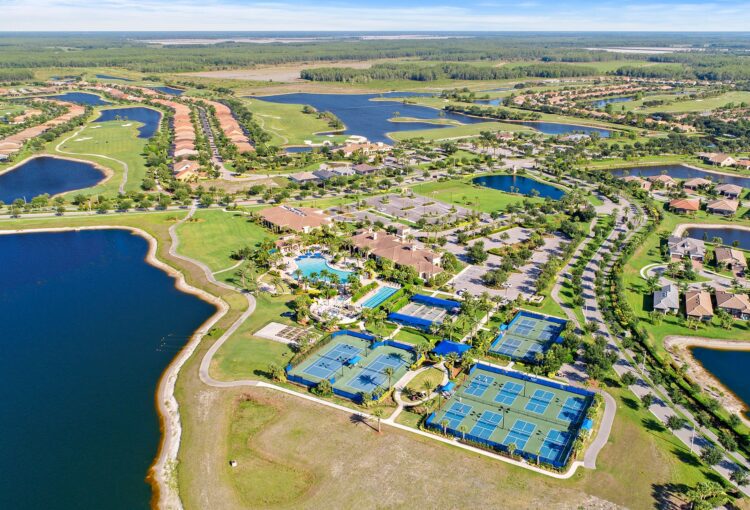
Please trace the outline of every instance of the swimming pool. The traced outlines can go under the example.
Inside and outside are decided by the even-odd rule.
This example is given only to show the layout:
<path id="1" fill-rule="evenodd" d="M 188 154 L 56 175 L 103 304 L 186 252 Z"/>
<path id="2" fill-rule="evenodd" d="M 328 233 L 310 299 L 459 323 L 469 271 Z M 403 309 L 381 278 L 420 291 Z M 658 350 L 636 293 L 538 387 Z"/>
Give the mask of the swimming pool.
<path id="1" fill-rule="evenodd" d="M 375 293 L 362 303 L 363 308 L 374 308 L 378 306 L 386 300 L 391 296 L 398 291 L 398 288 L 387 286 L 381 286 Z"/>
<path id="2" fill-rule="evenodd" d="M 309 278 L 314 274 L 316 279 L 327 281 L 329 277 L 323 278 L 319 277 L 322 271 L 327 271 L 328 273 L 337 275 L 341 282 L 347 282 L 353 276 L 353 272 L 336 269 L 328 263 L 327 259 L 321 253 L 314 253 L 298 256 L 294 261 L 304 277 Z"/>

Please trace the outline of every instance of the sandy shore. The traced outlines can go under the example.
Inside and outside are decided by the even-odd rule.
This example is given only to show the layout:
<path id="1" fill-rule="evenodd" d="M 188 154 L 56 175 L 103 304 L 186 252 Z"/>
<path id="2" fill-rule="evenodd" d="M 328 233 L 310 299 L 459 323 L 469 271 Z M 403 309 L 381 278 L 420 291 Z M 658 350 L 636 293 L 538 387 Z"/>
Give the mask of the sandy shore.
<path id="1" fill-rule="evenodd" d="M 153 508 L 176 510 L 183 509 L 174 470 L 182 432 L 178 403 L 174 395 L 174 389 L 180 369 L 191 356 L 203 338 L 230 308 L 224 301 L 209 293 L 188 284 L 181 272 L 157 258 L 157 240 L 144 230 L 134 227 L 115 225 L 99 225 L 92 226 L 10 230 L 0 230 L 0 235 L 26 234 L 94 230 L 127 230 L 146 239 L 149 245 L 145 261 L 176 279 L 175 285 L 178 290 L 194 295 L 216 306 L 217 310 L 210 318 L 195 331 L 189 340 L 166 368 L 159 381 L 155 397 L 162 435 L 158 452 L 147 476 L 147 481 L 151 484 L 153 491 L 151 504 Z"/>
<path id="2" fill-rule="evenodd" d="M 744 412 L 748 409 L 747 405 L 730 390 L 723 385 L 716 376 L 708 371 L 696 360 L 691 351 L 690 347 L 700 347 L 723 350 L 738 351 L 750 351 L 750 342 L 711 339 L 702 337 L 668 336 L 664 340 L 665 347 L 678 361 L 688 364 L 688 375 L 690 379 L 698 383 L 706 392 L 720 401 L 722 405 L 732 413 L 740 416 L 746 424 L 750 425 L 750 421 L 744 416 Z"/>

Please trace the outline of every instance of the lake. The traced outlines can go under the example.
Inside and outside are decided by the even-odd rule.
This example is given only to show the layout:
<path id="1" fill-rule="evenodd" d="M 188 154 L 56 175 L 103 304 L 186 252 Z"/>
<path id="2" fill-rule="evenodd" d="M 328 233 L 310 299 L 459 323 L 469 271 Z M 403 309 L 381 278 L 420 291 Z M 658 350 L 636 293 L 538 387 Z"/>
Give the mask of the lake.
<path id="1" fill-rule="evenodd" d="M 519 193 L 528 196 L 532 196 L 532 190 L 538 191 L 541 198 L 549 198 L 558 200 L 564 196 L 564 191 L 556 187 L 524 176 L 518 175 L 501 174 L 477 177 L 472 180 L 473 183 L 494 189 L 507 192 Z"/>
<path id="2" fill-rule="evenodd" d="M 647 177 L 660 175 L 664 173 L 676 179 L 687 179 L 699 177 L 711 180 L 718 183 L 735 184 L 746 188 L 750 188 L 750 177 L 745 177 L 723 174 L 719 174 L 699 169 L 676 164 L 664 165 L 624 168 L 614 169 L 611 171 L 615 176 L 620 177 L 627 175 Z"/>
<path id="3" fill-rule="evenodd" d="M 46 98 L 75 103 L 84 105 L 97 106 L 108 105 L 112 103 L 103 99 L 97 94 L 78 92 L 69 92 L 67 93 L 49 96 L 43 96 Z"/>
<path id="4" fill-rule="evenodd" d="M 182 95 L 185 91 L 185 90 L 167 86 L 159 86 L 155 87 L 151 87 L 153 90 L 167 94 L 171 95 L 178 96 Z"/>
<path id="5" fill-rule="evenodd" d="M 589 135 L 593 133 L 598 133 L 603 138 L 609 138 L 612 132 L 609 129 L 580 125 L 541 121 L 522 121 L 516 123 L 538 130 L 544 134 L 554 136 L 571 134 L 576 133 L 581 133 Z"/>
<path id="6" fill-rule="evenodd" d="M 494 106 L 499 106 L 504 104 L 505 99 L 503 98 L 496 98 L 492 99 L 488 99 L 476 100 L 475 103 L 478 104 Z"/>
<path id="7" fill-rule="evenodd" d="M 490 119 L 480 119 L 427 107 L 404 103 L 397 101 L 370 101 L 374 99 L 385 97 L 396 98 L 398 94 L 415 94 L 393 92 L 381 94 L 315 94 L 299 93 L 259 97 L 250 96 L 251 99 L 287 104 L 309 105 L 320 111 L 331 111 L 347 126 L 343 133 L 364 136 L 373 142 L 393 143 L 387 136 L 387 132 L 408 131 L 446 127 L 426 122 L 393 122 L 388 119 L 400 116 L 427 120 L 444 119 L 455 120 L 465 124 L 486 122 Z"/>
<path id="8" fill-rule="evenodd" d="M 3 324 L 1 368 L 4 383 L 0 387 L 2 422 L 0 472 L 0 507 L 11 509 L 54 508 L 60 510 L 87 508 L 148 509 L 151 491 L 144 479 L 158 449 L 160 432 L 154 397 L 161 374 L 195 330 L 214 313 L 214 306 L 176 289 L 174 279 L 144 261 L 149 244 L 142 238 L 120 229 L 76 232 L 0 235 L 0 316 Z"/>
<path id="9" fill-rule="evenodd" d="M 628 102 L 632 101 L 635 98 L 631 97 L 615 97 L 611 98 L 608 98 L 597 100 L 592 103 L 596 108 L 603 108 L 610 104 L 614 104 Z"/>
<path id="10" fill-rule="evenodd" d="M 700 362 L 703 367 L 720 381 L 742 401 L 747 405 L 750 405 L 750 384 L 748 384 L 747 369 L 750 364 L 750 351 L 741 351 L 721 350 L 698 347 L 692 347 L 691 351 L 696 360 Z M 750 414 L 746 410 L 745 415 L 750 418 Z"/>
<path id="11" fill-rule="evenodd" d="M 139 128 L 139 133 L 138 137 L 148 139 L 152 137 L 158 129 L 161 118 L 161 113 L 157 110 L 144 107 L 126 107 L 124 108 L 115 108 L 102 110 L 100 115 L 95 122 L 102 122 L 118 120 L 125 121 L 135 121 L 145 124 Z"/>
<path id="12" fill-rule="evenodd" d="M 128 82 L 133 82 L 134 80 L 122 77 L 120 77 L 104 74 L 96 74 L 95 77 L 99 79 L 108 80 L 118 80 Z"/>
<path id="13" fill-rule="evenodd" d="M 29 201 L 34 197 L 46 193 L 52 195 L 90 187 L 104 179 L 105 175 L 92 164 L 47 156 L 31 158 L 14 169 L 0 175 L 0 201 L 8 204 L 19 198 Z"/>
<path id="14" fill-rule="evenodd" d="M 723 245 L 732 246 L 736 240 L 740 248 L 750 250 L 750 231 L 735 229 L 728 227 L 709 228 L 705 227 L 692 227 L 685 230 L 688 236 L 697 239 L 704 239 L 710 242 L 715 237 L 720 237 Z"/>

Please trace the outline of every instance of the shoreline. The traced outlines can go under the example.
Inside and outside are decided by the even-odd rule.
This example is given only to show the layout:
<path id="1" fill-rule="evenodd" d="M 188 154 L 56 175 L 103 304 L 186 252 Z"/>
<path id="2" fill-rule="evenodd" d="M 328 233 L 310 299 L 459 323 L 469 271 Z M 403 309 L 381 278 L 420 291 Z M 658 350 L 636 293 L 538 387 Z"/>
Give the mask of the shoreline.
<path id="1" fill-rule="evenodd" d="M 692 228 L 715 229 L 732 229 L 734 230 L 750 232 L 750 228 L 749 226 L 729 224 L 722 224 L 708 223 L 704 224 L 692 223 L 686 223 L 682 224 L 679 224 L 672 233 L 673 236 L 681 237 L 684 231 Z"/>
<path id="2" fill-rule="evenodd" d="M 182 292 L 193 295 L 215 306 L 216 310 L 191 336 L 163 371 L 159 379 L 154 396 L 161 434 L 158 450 L 145 476 L 145 481 L 152 487 L 151 508 L 174 509 L 183 509 L 176 483 L 172 483 L 173 469 L 179 448 L 182 430 L 179 412 L 179 405 L 174 395 L 177 378 L 181 369 L 194 352 L 207 333 L 229 310 L 229 305 L 220 298 L 187 283 L 183 273 L 157 257 L 158 241 L 151 234 L 140 228 L 120 225 L 98 225 L 96 226 L 35 228 L 14 230 L 0 229 L 0 235 L 54 233 L 87 230 L 126 230 L 145 239 L 149 245 L 145 261 L 175 279 L 175 287 Z"/>
<path id="3" fill-rule="evenodd" d="M 102 179 L 90 187 L 101 185 L 111 179 L 114 175 L 114 170 L 104 166 L 96 162 L 72 157 L 53 154 L 46 152 L 34 154 L 9 167 L 4 169 L 0 169 L 0 176 L 15 170 L 33 160 L 45 157 L 56 159 L 64 160 L 91 165 L 98 171 L 103 174 Z M 62 192 L 52 196 L 61 195 L 84 189 L 89 189 L 88 188 L 80 188 Z"/>
<path id="4" fill-rule="evenodd" d="M 697 382 L 710 394 L 719 400 L 730 413 L 737 414 L 746 425 L 750 426 L 750 420 L 745 414 L 750 408 L 750 403 L 745 402 L 720 381 L 718 377 L 709 371 L 693 356 L 691 348 L 698 347 L 717 350 L 734 351 L 750 351 L 750 341 L 742 341 L 720 340 L 703 337 L 691 337 L 670 335 L 664 338 L 664 346 L 677 361 L 685 362 L 689 366 L 688 373 L 692 379 Z M 719 394 L 711 388 L 718 390 Z"/>

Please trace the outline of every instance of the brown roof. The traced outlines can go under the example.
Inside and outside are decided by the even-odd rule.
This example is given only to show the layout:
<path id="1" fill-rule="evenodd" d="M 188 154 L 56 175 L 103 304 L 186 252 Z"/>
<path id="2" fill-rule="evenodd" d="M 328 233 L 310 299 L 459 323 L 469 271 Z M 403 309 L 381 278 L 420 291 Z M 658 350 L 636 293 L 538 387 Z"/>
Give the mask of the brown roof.
<path id="1" fill-rule="evenodd" d="M 233 115 L 231 109 L 223 103 L 212 101 L 207 101 L 207 103 L 213 106 L 215 110 L 215 115 L 224 134 L 237 148 L 240 153 L 253 152 L 255 149 L 239 124 Z"/>
<path id="2" fill-rule="evenodd" d="M 63 114 L 55 118 L 36 126 L 33 126 L 0 140 L 0 154 L 10 155 L 16 152 L 22 148 L 24 143 L 32 138 L 34 138 L 59 125 L 63 124 L 85 113 L 85 107 L 76 104 L 59 101 L 50 101 L 58 105 L 66 107 L 67 111 Z"/>
<path id="3" fill-rule="evenodd" d="M 750 300 L 748 300 L 748 296 L 744 294 L 732 294 L 725 291 L 717 290 L 715 294 L 718 308 L 734 310 L 737 310 L 743 313 L 750 313 Z"/>
<path id="4" fill-rule="evenodd" d="M 668 175 L 659 175 L 657 176 L 651 176 L 646 179 L 650 180 L 652 182 L 658 182 L 662 183 L 666 185 L 672 185 L 676 184 L 676 182 L 673 178 Z"/>
<path id="5" fill-rule="evenodd" d="M 439 273 L 444 270 L 436 264 L 440 256 L 429 250 L 417 247 L 414 243 L 404 242 L 396 236 L 383 232 L 364 231 L 352 237 L 353 244 L 359 248 L 368 248 L 373 255 L 391 260 L 399 265 L 412 267 L 419 273 L 431 276 Z"/>
<path id="6" fill-rule="evenodd" d="M 700 210 L 700 199 L 675 199 L 669 202 L 669 207 L 672 209 L 678 209 L 690 211 L 696 211 Z"/>
<path id="7" fill-rule="evenodd" d="M 685 298 L 686 315 L 695 317 L 712 316 L 713 314 L 713 307 L 711 301 L 711 296 L 708 292 L 701 290 L 686 291 Z"/>
<path id="8" fill-rule="evenodd" d="M 747 268 L 747 263 L 746 258 L 743 252 L 735 248 L 720 246 L 715 249 L 715 256 L 718 263 L 730 263 L 734 265 L 741 265 Z"/>
<path id="9" fill-rule="evenodd" d="M 707 210 L 711 210 L 731 212 L 736 212 L 739 205 L 739 202 L 735 200 L 723 199 L 720 199 L 709 202 L 706 206 Z"/>
<path id="10" fill-rule="evenodd" d="M 320 210 L 306 207 L 294 207 L 284 205 L 265 209 L 259 213 L 266 221 L 278 227 L 289 229 L 299 232 L 305 231 L 306 229 L 319 227 L 323 225 L 328 224 L 332 221 L 330 217 Z"/>
<path id="11" fill-rule="evenodd" d="M 742 186 L 731 184 L 723 184 L 716 187 L 716 191 L 720 193 L 725 193 L 735 195 L 740 195 L 744 189 Z"/>
<path id="12" fill-rule="evenodd" d="M 684 184 L 685 187 L 689 187 L 693 188 L 698 187 L 707 186 L 711 184 L 711 181 L 703 178 L 693 178 L 685 181 Z"/>

